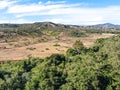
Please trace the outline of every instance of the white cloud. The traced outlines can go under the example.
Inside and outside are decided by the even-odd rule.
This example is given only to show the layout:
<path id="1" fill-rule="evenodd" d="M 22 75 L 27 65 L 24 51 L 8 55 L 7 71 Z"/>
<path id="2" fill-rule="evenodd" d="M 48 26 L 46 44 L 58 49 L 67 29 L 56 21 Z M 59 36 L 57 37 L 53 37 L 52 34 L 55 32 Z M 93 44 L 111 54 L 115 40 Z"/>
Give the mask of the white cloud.
<path id="1" fill-rule="evenodd" d="M 9 1 L 11 0 L 1 0 L 0 3 L 0 9 L 3 9 L 10 6 L 16 2 L 15 0 Z"/>
<path id="2" fill-rule="evenodd" d="M 25 19 L 19 18 L 21 19 L 16 19 L 10 20 L 6 19 L 4 20 L 0 20 L 0 23 L 15 23 L 19 24 L 26 23 L 33 23 L 35 21 L 31 21 L 30 19 L 30 21 Z"/>
<path id="3" fill-rule="evenodd" d="M 14 5 L 8 8 L 8 13 L 14 13 L 12 14 L 17 13 L 15 14 L 20 13 L 18 14 L 23 13 L 36 13 L 44 11 L 46 11 L 46 12 L 51 10 L 58 9 L 62 9 L 74 7 L 81 5 L 79 4 L 49 4 L 41 3 L 41 2 L 37 4 L 33 4 L 25 5 L 27 4 L 23 5 Z"/>
<path id="4" fill-rule="evenodd" d="M 58 2 L 52 1 L 48 1 L 44 4 L 63 4 L 67 1 L 56 1 Z"/>
<path id="5" fill-rule="evenodd" d="M 58 23 L 73 24 L 95 24 L 108 22 L 115 23 L 120 23 L 120 17 L 119 19 L 120 13 L 120 6 L 111 6 L 99 8 L 91 8 L 85 7 L 86 5 L 85 3 L 71 4 L 67 4 L 66 1 L 61 1 L 57 2 L 49 1 L 44 3 L 42 2 L 35 3 L 29 4 L 25 4 L 19 5 L 21 4 L 11 2 L 7 0 L 2 0 L 4 3 L 2 7 L 0 3 L 0 7 L 3 8 L 8 7 L 8 9 L 6 13 L 13 15 L 15 15 L 15 18 L 20 19 L 28 16 L 39 16 L 41 17 L 46 16 L 46 18 L 41 20 L 44 21 L 50 21 Z M 24 22 L 28 22 L 25 19 L 20 21 Z M 30 22 L 34 22 L 30 20 L 29 21 Z M 13 21 L 14 23 L 14 20 Z"/>

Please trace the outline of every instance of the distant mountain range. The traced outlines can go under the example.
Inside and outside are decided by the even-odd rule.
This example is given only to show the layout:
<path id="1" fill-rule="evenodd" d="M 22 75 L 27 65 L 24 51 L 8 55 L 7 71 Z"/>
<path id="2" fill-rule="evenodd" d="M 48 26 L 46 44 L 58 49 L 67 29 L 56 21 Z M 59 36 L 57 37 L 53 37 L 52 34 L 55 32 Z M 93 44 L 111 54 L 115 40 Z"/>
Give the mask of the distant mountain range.
<path id="1" fill-rule="evenodd" d="M 111 28 L 120 28 L 120 25 L 117 25 L 109 23 L 105 23 L 103 24 L 92 25 L 98 27 Z"/>
<path id="2" fill-rule="evenodd" d="M 42 26 L 47 27 L 45 26 L 50 27 L 54 27 L 52 28 L 56 27 L 67 28 L 73 28 L 80 29 L 78 28 L 87 29 L 97 29 L 95 30 L 104 29 L 108 29 L 112 30 L 110 29 L 115 30 L 120 30 L 120 25 L 117 25 L 109 23 L 100 24 L 92 25 L 86 25 L 88 26 L 80 25 L 71 25 L 59 24 L 51 22 L 35 22 L 35 23 L 21 24 L 11 24 L 7 23 L 3 24 L 0 24 L 0 28 L 15 28 L 20 27 L 26 25 L 26 26 L 29 25 L 36 25 L 40 27 L 42 27 L 40 26 L 44 27 Z"/>
<path id="3" fill-rule="evenodd" d="M 103 24 L 98 24 L 94 26 L 103 26 L 101 27 L 105 26 L 108 27 L 115 26 L 119 26 L 114 24 L 109 23 L 105 23 Z"/>
<path id="4" fill-rule="evenodd" d="M 86 36 L 88 32 L 89 33 L 113 33 L 120 34 L 120 25 L 116 25 L 109 23 L 102 24 L 92 25 L 86 26 L 72 25 L 58 24 L 51 22 L 34 22 L 36 23 L 20 24 L 0 24 L 0 38 L 2 39 L 7 37 L 8 38 L 12 38 L 20 36 L 36 37 L 47 36 L 54 36 L 54 37 L 58 36 L 62 37 L 60 36 L 72 36 L 77 37 Z"/>

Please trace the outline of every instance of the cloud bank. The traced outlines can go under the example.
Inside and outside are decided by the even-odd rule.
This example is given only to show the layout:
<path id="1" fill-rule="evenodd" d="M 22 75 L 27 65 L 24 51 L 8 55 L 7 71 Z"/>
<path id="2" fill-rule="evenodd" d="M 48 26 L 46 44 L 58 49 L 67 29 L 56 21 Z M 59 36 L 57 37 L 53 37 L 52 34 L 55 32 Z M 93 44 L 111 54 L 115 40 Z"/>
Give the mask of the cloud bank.
<path id="1" fill-rule="evenodd" d="M 118 24 L 120 23 L 120 17 L 119 19 L 120 13 L 120 6 L 111 6 L 95 8 L 88 7 L 89 4 L 83 3 L 84 2 L 76 3 L 71 3 L 73 4 L 66 2 L 68 1 L 60 1 L 56 2 L 50 1 L 44 2 L 30 3 L 26 3 L 20 4 L 21 0 L 4 0 L 0 1 L 0 12 L 2 12 L 4 16 L 5 14 L 6 16 L 6 18 L 2 20 L 0 20 L 0 23 L 9 21 L 13 23 L 24 23 L 44 21 L 49 21 L 57 23 L 71 24 L 84 25 L 90 25 L 95 24 L 104 23 L 108 22 Z M 36 19 L 36 17 L 41 17 L 40 19 Z M 8 17 L 9 15 L 9 19 Z M 3 11 L 4 9 L 4 12 Z"/>

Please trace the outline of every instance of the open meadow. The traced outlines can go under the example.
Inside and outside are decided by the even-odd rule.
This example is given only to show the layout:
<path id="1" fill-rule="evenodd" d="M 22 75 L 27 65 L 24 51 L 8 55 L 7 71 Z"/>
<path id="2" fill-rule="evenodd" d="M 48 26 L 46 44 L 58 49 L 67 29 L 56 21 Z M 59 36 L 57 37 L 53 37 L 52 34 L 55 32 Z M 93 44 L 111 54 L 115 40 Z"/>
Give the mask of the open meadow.
<path id="1" fill-rule="evenodd" d="M 96 39 L 103 38 L 107 38 L 112 36 L 116 34 L 112 34 L 104 33 L 102 34 L 91 34 L 85 37 L 67 37 L 62 35 L 62 37 L 58 38 L 52 38 L 51 40 L 43 42 L 39 42 L 35 39 L 30 38 L 24 39 L 24 38 L 17 40 L 19 41 L 11 42 L 4 42 L 0 41 L 1 42 L 0 45 L 0 61 L 5 61 L 18 60 L 22 60 L 26 59 L 30 57 L 37 57 L 44 58 L 53 54 L 59 53 L 60 54 L 64 54 L 67 50 L 67 49 L 72 47 L 73 43 L 77 40 L 78 40 L 82 41 L 86 48 L 87 47 L 91 47 L 93 45 L 96 40 Z"/>

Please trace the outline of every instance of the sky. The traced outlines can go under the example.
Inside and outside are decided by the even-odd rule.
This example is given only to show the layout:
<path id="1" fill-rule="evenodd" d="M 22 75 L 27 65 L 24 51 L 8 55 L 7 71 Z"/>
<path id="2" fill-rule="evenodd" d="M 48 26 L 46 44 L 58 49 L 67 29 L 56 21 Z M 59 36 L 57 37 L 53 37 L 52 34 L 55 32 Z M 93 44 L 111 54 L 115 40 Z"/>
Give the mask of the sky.
<path id="1" fill-rule="evenodd" d="M 0 23 L 25 23 L 44 22 L 50 22 L 66 24 L 81 25 L 92 25 L 96 24 L 107 23 L 120 24 L 120 1 L 118 0 L 0 0 Z"/>

